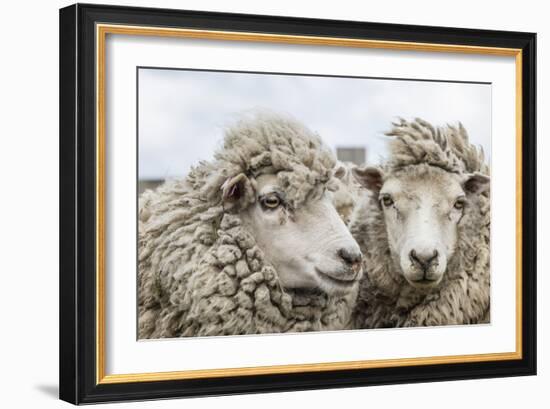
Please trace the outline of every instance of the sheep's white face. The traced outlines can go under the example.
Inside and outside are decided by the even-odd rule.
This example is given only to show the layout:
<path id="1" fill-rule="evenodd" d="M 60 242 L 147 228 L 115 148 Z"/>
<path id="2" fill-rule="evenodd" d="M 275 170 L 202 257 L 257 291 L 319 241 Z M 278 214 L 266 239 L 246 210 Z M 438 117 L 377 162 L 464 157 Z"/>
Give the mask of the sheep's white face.
<path id="1" fill-rule="evenodd" d="M 395 263 L 399 266 L 404 277 L 413 287 L 420 289 L 429 289 L 437 286 L 443 278 L 449 261 L 455 252 L 458 226 L 469 203 L 472 195 L 478 194 L 489 186 L 489 178 L 479 174 L 460 176 L 433 167 L 421 173 L 400 172 L 395 176 L 384 178 L 378 169 L 370 168 L 356 172 L 365 185 L 377 196 L 384 217 L 390 250 Z"/>
<path id="2" fill-rule="evenodd" d="M 318 199 L 310 200 L 298 209 L 290 209 L 285 200 L 284 194 L 277 184 L 277 178 L 273 175 L 262 175 L 257 178 L 255 187 L 256 201 L 240 214 L 243 221 L 251 232 L 268 260 L 277 270 L 281 284 L 284 288 L 320 289 L 331 295 L 345 294 L 354 286 L 361 276 L 361 253 L 358 245 L 337 213 L 328 194 Z"/>

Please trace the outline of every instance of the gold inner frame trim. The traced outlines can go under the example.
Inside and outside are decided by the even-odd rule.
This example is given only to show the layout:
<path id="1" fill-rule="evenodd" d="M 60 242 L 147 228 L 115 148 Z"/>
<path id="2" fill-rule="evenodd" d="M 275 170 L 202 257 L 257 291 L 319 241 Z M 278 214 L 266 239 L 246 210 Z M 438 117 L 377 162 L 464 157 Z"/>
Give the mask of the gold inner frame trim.
<path id="1" fill-rule="evenodd" d="M 223 377 L 310 372 L 441 364 L 517 360 L 522 358 L 522 177 L 522 49 L 458 45 L 357 39 L 311 36 L 301 36 L 244 32 L 205 30 L 107 24 L 96 24 L 96 31 L 96 199 L 97 216 L 96 235 L 96 383 L 100 384 L 212 378 Z M 389 359 L 266 366 L 124 374 L 105 374 L 105 109 L 105 44 L 107 34 L 146 36 L 232 41 L 346 47 L 411 51 L 478 54 L 515 57 L 516 73 L 516 271 L 516 347 L 514 352 Z"/>

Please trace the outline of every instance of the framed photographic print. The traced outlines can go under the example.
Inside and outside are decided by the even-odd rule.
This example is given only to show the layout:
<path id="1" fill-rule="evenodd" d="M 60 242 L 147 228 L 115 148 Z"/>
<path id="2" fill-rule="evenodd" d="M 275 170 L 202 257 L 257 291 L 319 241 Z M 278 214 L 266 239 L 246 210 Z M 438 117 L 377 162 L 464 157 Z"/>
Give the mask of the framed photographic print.
<path id="1" fill-rule="evenodd" d="M 535 34 L 527 33 L 93 5 L 74 5 L 60 10 L 60 398 L 76 404 L 98 402 L 373 385 L 536 374 L 536 279 Z"/>

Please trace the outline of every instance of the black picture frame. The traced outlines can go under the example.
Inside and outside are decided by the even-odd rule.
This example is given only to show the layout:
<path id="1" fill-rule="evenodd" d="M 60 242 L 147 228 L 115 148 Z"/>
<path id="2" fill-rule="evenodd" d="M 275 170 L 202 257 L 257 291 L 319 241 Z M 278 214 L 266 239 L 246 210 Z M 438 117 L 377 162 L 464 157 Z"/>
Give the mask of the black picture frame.
<path id="1" fill-rule="evenodd" d="M 208 12 L 76 4 L 60 10 L 60 317 L 60 399 L 76 404 L 100 402 L 315 389 L 527 375 L 536 375 L 536 58 L 536 34 L 532 33 L 417 26 Z M 96 194 L 96 27 L 96 23 L 103 23 L 243 32 L 440 44 L 511 48 L 520 49 L 522 53 L 522 223 L 522 329 L 521 358 L 512 360 L 427 365 L 211 378 L 102 384 L 97 382 L 96 329 L 97 312 L 96 297 Z"/>

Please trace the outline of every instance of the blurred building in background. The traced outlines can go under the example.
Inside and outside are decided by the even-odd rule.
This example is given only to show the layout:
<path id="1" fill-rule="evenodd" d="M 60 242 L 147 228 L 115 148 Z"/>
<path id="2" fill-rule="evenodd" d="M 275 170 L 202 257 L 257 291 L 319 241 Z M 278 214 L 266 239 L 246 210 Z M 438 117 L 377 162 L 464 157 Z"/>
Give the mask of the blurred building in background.
<path id="1" fill-rule="evenodd" d="M 338 160 L 345 162 L 350 162 L 359 166 L 365 164 L 366 160 L 366 156 L 367 152 L 365 147 L 336 147 Z"/>
<path id="2" fill-rule="evenodd" d="M 151 189 L 153 190 L 158 186 L 164 182 L 164 180 L 162 179 L 149 179 L 145 180 L 139 180 L 138 183 L 138 196 L 142 194 L 145 190 Z"/>

